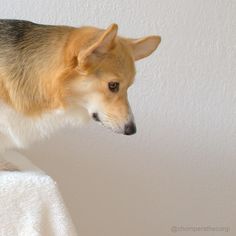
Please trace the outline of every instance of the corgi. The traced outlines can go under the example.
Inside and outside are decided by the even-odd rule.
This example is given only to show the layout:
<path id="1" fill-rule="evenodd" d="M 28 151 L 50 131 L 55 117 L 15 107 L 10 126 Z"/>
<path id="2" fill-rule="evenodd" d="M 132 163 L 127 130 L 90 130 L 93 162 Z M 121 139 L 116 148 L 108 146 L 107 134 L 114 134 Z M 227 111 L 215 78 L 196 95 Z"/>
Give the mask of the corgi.
<path id="1" fill-rule="evenodd" d="M 77 126 L 92 119 L 115 132 L 127 135 L 133 135 L 136 131 L 136 127 L 131 109 L 128 101 L 127 90 L 133 84 L 135 75 L 135 62 L 150 55 L 158 46 L 161 40 L 160 36 L 150 36 L 138 39 L 125 38 L 117 35 L 118 28 L 117 24 L 113 24 L 105 30 L 94 27 L 79 27 L 43 25 L 21 20 L 0 20 L 0 152 L 13 148 L 24 148 L 33 142 L 49 136 L 58 129 L 67 125 Z M 6 165 L 0 165 L 0 169 L 6 169 Z"/>

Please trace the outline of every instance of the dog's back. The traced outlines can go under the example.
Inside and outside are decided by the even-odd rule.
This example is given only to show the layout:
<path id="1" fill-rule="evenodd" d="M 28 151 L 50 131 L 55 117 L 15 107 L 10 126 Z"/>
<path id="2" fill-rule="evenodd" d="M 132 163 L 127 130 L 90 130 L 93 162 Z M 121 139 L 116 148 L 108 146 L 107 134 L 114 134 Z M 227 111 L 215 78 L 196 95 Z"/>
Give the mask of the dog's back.
<path id="1" fill-rule="evenodd" d="M 18 43 L 23 41 L 25 37 L 26 36 L 36 28 L 38 28 L 43 27 L 39 25 L 28 21 L 14 20 L 9 20 L 5 19 L 7 20 L 0 20 L 0 40 L 1 46 L 5 44 L 3 43 L 10 45 L 10 44 L 15 45 L 19 44 Z"/>
<path id="2" fill-rule="evenodd" d="M 13 65 L 21 68 L 28 69 L 24 66 L 27 64 L 27 68 L 34 60 L 40 60 L 40 55 L 47 53 L 46 55 L 50 55 L 51 51 L 55 49 L 55 45 L 58 41 L 62 42 L 62 40 L 65 35 L 66 29 L 69 29 L 69 27 L 57 26 L 42 25 L 33 23 L 28 21 L 12 20 L 0 20 L 0 68 L 7 68 L 13 66 Z"/>
<path id="3" fill-rule="evenodd" d="M 0 20 L 0 96 L 6 103 L 13 102 L 14 107 L 18 110 L 24 112 L 32 112 L 27 107 L 33 107 L 38 110 L 42 100 L 43 92 L 35 91 L 40 89 L 39 83 L 42 83 L 42 78 L 50 80 L 52 75 L 55 78 L 60 71 L 60 66 L 64 53 L 63 51 L 67 37 L 71 30 L 71 27 L 42 25 L 33 23 L 27 21 L 13 20 Z M 30 106 L 28 102 L 32 103 Z"/>
<path id="4" fill-rule="evenodd" d="M 42 46 L 46 46 L 50 43 L 47 39 L 54 39 L 64 34 L 66 29 L 72 29 L 72 27 L 64 26 L 59 26 L 47 25 L 37 24 L 32 22 L 20 20 L 0 20 L 0 44 L 1 50 L 7 47 L 12 47 L 17 50 L 21 50 L 28 46 L 33 46 L 33 48 L 37 48 L 40 44 Z"/>
<path id="5" fill-rule="evenodd" d="M 14 20 L 0 20 L 0 58 L 1 62 L 5 61 L 5 63 L 9 65 L 9 62 L 13 59 L 17 59 L 18 55 L 25 56 L 26 51 L 30 50 L 32 54 L 34 49 L 39 49 L 41 45 L 47 46 L 45 44 L 47 41 L 48 35 L 50 31 L 48 27 L 41 25 L 35 24 L 31 22 L 26 21 Z"/>

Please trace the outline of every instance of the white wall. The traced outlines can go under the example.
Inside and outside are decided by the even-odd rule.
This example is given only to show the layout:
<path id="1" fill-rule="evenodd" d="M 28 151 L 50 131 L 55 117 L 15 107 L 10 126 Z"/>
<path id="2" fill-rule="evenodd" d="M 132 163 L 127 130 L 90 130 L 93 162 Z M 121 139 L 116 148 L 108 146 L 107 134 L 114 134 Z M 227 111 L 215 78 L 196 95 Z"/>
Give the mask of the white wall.
<path id="1" fill-rule="evenodd" d="M 157 52 L 149 58 L 137 64 L 137 76 L 135 84 L 130 90 L 131 103 L 136 117 L 138 132 L 136 136 L 128 137 L 113 134 L 95 124 L 90 125 L 79 130 L 65 130 L 57 134 L 50 140 L 34 146 L 26 152 L 29 157 L 57 180 L 61 188 L 63 195 L 81 235 L 86 236 L 143 236 L 172 235 L 171 226 L 193 226 L 232 227 L 228 233 L 221 232 L 216 235 L 236 235 L 235 221 L 236 217 L 236 92 L 235 74 L 236 52 L 236 0 L 151 0 L 147 1 L 135 0 L 98 0 L 73 0 L 69 1 L 47 0 L 38 1 L 34 0 L 0 0 L 0 18 L 19 18 L 47 24 L 90 25 L 105 27 L 114 22 L 119 23 L 121 35 L 135 37 L 151 34 L 161 34 L 162 42 Z M 199 235 L 215 235 L 214 232 L 199 232 Z M 193 231 L 185 235 L 197 235 Z"/>

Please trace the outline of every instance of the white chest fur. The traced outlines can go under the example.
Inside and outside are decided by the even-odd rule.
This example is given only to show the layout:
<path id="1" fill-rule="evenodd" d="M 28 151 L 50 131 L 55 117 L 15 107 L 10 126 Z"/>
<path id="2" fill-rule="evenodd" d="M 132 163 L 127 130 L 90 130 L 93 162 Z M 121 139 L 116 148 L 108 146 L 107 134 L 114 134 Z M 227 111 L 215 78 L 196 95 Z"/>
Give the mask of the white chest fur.
<path id="1" fill-rule="evenodd" d="M 15 148 L 13 147 L 22 148 L 27 147 L 31 143 L 41 139 L 47 137 L 54 132 L 59 129 L 67 125 L 72 125 L 77 126 L 83 123 L 89 119 L 88 113 L 85 109 L 81 107 L 77 107 L 66 111 L 64 110 L 55 110 L 48 113 L 44 114 L 40 117 L 36 118 L 30 118 L 23 115 L 17 112 L 13 109 L 0 100 L 0 152 L 8 148 Z"/>

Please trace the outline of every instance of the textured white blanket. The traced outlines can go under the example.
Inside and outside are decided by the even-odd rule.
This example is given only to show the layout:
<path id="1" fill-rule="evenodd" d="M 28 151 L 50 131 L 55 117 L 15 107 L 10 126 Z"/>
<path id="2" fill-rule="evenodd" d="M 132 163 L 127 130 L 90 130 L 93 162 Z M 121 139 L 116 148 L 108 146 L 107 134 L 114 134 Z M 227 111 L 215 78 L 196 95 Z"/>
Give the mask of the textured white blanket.
<path id="1" fill-rule="evenodd" d="M 12 162 L 23 170 L 19 172 L 0 172 L 0 236 L 73 236 L 77 235 L 70 217 L 64 204 L 55 181 L 30 163 L 28 160 L 19 154 L 10 152 L 3 157 Z"/>

